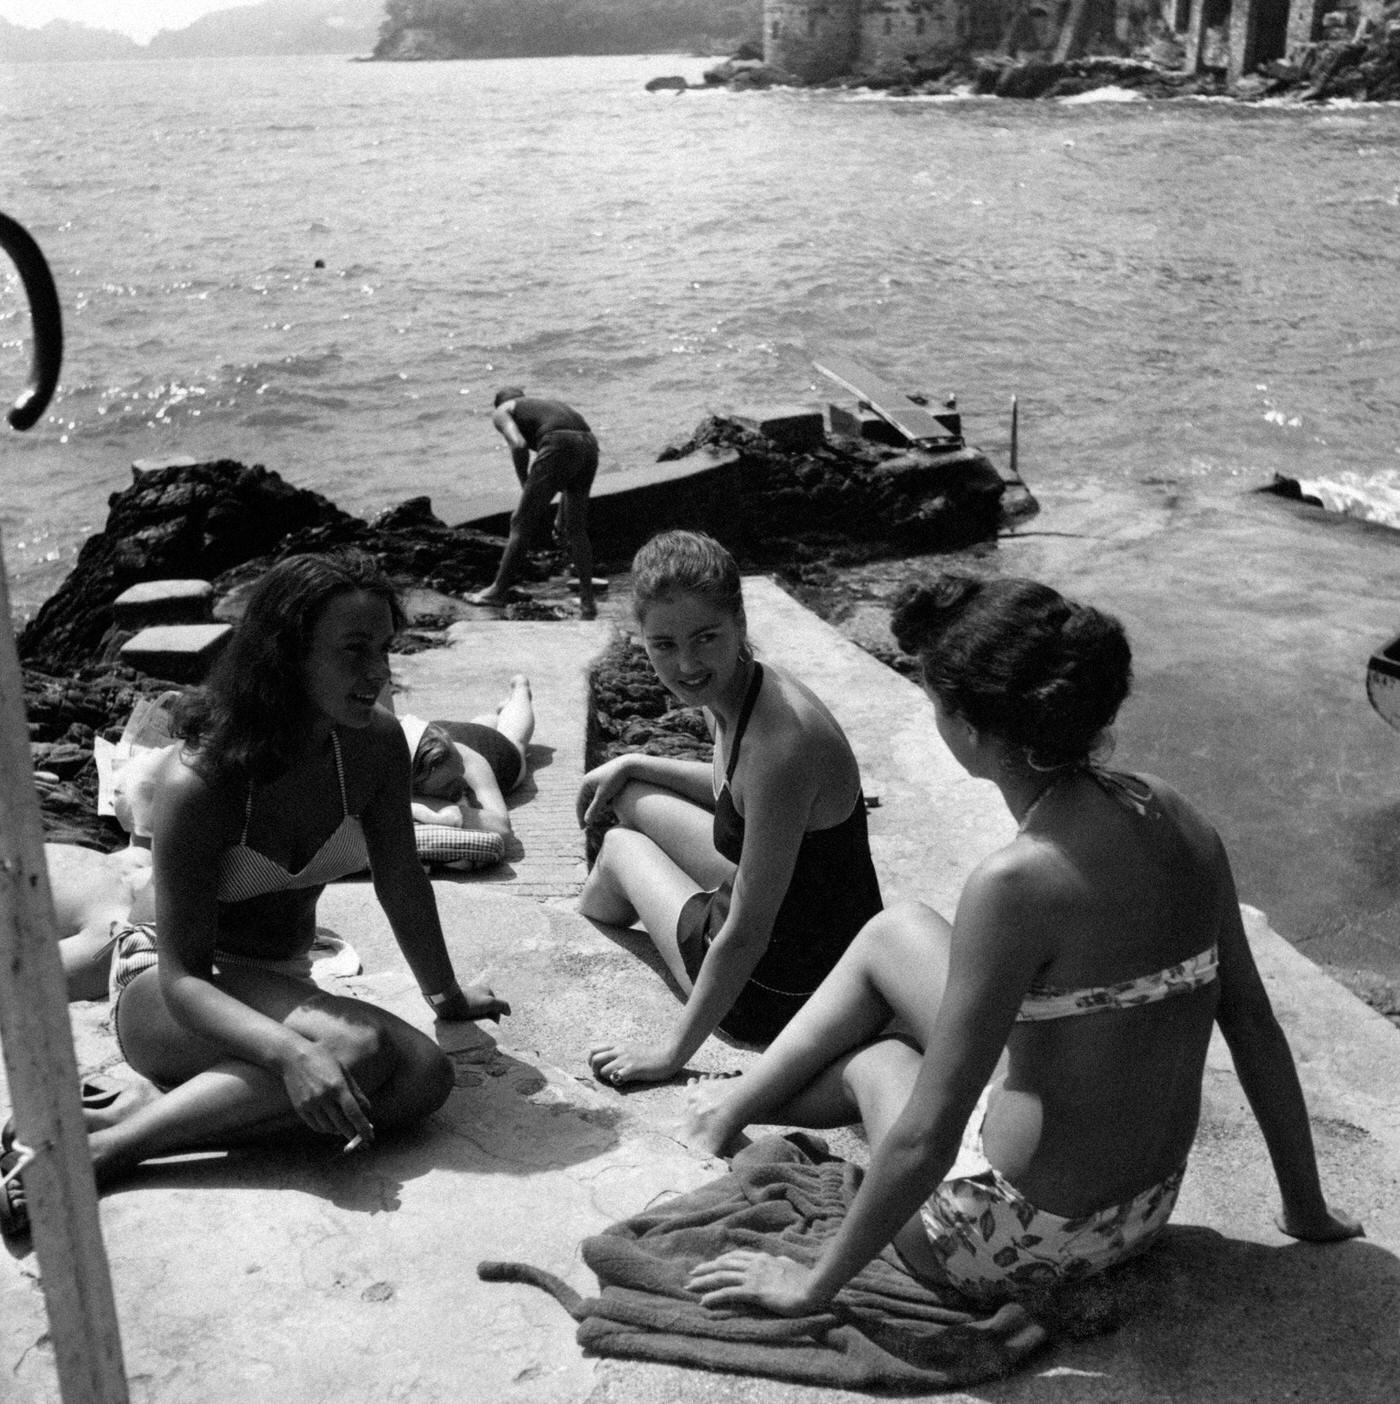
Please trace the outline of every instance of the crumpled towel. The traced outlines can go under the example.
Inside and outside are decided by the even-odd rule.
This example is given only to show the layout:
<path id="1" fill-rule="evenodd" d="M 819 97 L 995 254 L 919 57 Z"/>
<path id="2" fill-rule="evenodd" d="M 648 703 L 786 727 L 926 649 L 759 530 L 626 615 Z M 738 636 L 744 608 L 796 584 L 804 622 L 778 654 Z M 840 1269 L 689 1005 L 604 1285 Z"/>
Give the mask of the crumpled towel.
<path id="1" fill-rule="evenodd" d="M 1049 1332 L 1019 1304 L 983 1311 L 914 1279 L 889 1247 L 846 1286 L 829 1309 L 810 1316 L 728 1315 L 709 1310 L 684 1285 L 692 1266 L 735 1248 L 761 1249 L 811 1262 L 839 1226 L 861 1180 L 860 1168 L 829 1156 L 818 1139 L 800 1134 L 759 1139 L 736 1156 L 727 1174 L 686 1194 L 662 1202 L 582 1243 L 583 1258 L 600 1280 L 601 1296 L 585 1299 L 555 1276 L 525 1264 L 482 1262 L 477 1269 L 482 1280 L 526 1282 L 550 1292 L 580 1323 L 576 1339 L 592 1353 L 750 1374 L 834 1387 L 918 1391 L 958 1387 L 1006 1375 L 1047 1342 Z"/>

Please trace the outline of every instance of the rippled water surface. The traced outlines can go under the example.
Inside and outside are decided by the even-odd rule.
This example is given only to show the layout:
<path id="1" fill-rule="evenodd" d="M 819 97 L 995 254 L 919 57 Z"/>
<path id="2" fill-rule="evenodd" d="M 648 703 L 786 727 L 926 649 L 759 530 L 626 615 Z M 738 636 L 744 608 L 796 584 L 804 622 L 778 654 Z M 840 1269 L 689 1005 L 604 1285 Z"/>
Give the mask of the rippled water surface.
<path id="1" fill-rule="evenodd" d="M 1400 489 L 1400 109 L 915 101 L 817 92 L 646 94 L 645 79 L 673 71 L 698 79 L 704 60 L 672 57 L 393 65 L 307 59 L 0 67 L 0 207 L 28 224 L 51 256 L 68 322 L 63 386 L 47 422 L 27 436 L 4 437 L 0 519 L 18 607 L 32 610 L 57 581 L 136 459 L 178 453 L 256 461 L 363 514 L 421 492 L 454 521 L 475 493 L 510 486 L 508 459 L 488 423 L 491 389 L 515 381 L 573 399 L 599 430 L 605 471 L 640 465 L 709 410 L 827 398 L 810 353 L 838 345 L 906 387 L 958 393 L 970 438 L 1003 455 L 1011 394 L 1021 397 L 1023 473 L 1042 496 L 1112 493 L 1115 531 L 1140 502 L 1145 523 L 1159 519 L 1165 494 L 1192 502 L 1187 529 L 1203 567 L 1163 570 L 1159 639 L 1144 639 L 1146 735 L 1239 842 L 1245 895 L 1274 909 L 1291 935 L 1323 931 L 1360 913 L 1400 962 L 1400 871 L 1391 857 L 1400 793 L 1388 734 L 1359 698 L 1368 635 L 1385 624 L 1334 600 L 1300 712 L 1281 677 L 1267 699 L 1251 694 L 1306 611 L 1280 585 L 1290 565 L 1211 516 L 1215 500 L 1238 532 L 1241 492 L 1280 471 L 1385 495 Z M 26 374 L 25 321 L 17 284 L 0 266 L 0 373 L 18 390 Z M 1340 560 L 1362 600 L 1400 583 L 1385 541 Z M 1242 541 L 1255 550 L 1234 603 L 1212 574 Z M 1238 684 L 1203 681 L 1200 659 L 1233 649 Z M 1169 646 L 1209 619 L 1214 632 L 1197 653 Z"/>
<path id="2" fill-rule="evenodd" d="M 907 386 L 958 391 L 973 435 L 993 450 L 1005 440 L 1008 397 L 1021 395 L 1030 475 L 1137 478 L 1162 471 L 1230 482 L 1288 469 L 1393 476 L 1400 468 L 1393 376 L 1400 331 L 1400 110 L 1302 111 L 1209 104 L 1084 106 L 866 99 L 821 93 L 645 93 L 647 76 L 703 69 L 700 59 L 635 58 L 385 65 L 332 58 L 0 67 L 0 204 L 31 227 L 53 261 L 69 323 L 63 390 L 43 428 L 5 443 L 7 545 L 22 604 L 41 596 L 135 458 L 181 452 L 260 461 L 360 512 L 425 491 L 449 520 L 476 488 L 502 485 L 504 462 L 486 418 L 490 389 L 506 378 L 563 393 L 586 409 L 604 444 L 604 469 L 645 462 L 708 409 L 825 395 L 810 366 L 811 349 L 840 344 Z M 0 371 L 22 382 L 24 320 L 10 277 L 0 299 Z"/>

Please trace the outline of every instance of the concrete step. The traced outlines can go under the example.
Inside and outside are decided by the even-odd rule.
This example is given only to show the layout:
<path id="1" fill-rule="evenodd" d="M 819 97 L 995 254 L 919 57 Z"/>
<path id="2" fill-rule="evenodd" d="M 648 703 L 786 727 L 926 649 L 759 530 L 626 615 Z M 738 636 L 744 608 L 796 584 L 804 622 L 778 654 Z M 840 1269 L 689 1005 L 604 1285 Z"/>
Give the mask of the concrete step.
<path id="1" fill-rule="evenodd" d="M 232 635 L 232 626 L 227 623 L 206 623 L 202 624 L 162 624 L 143 628 L 119 648 L 121 662 L 149 676 L 184 684 L 196 684 L 204 679 L 213 662 Z"/>
<path id="2" fill-rule="evenodd" d="M 113 603 L 115 623 L 122 629 L 137 629 L 152 625 L 198 624 L 208 622 L 211 617 L 214 593 L 212 584 L 206 580 L 186 579 L 172 579 L 142 582 L 132 586 L 117 596 Z"/>

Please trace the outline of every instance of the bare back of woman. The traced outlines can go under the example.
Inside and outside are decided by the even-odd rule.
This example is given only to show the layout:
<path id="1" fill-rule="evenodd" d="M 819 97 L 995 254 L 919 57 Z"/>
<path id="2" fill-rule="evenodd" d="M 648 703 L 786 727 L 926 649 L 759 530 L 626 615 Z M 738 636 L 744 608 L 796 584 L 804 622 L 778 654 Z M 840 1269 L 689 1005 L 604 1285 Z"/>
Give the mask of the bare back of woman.
<path id="1" fill-rule="evenodd" d="M 1297 1237 L 1336 1239 L 1360 1232 L 1360 1225 L 1324 1202 L 1296 1069 L 1249 951 L 1226 854 L 1211 826 L 1163 782 L 1101 769 L 1091 757 L 1128 690 L 1131 660 L 1118 622 L 1031 582 L 945 577 L 903 601 L 894 618 L 896 637 L 919 651 L 940 737 L 969 774 L 995 782 L 1019 827 L 1015 840 L 980 863 L 965 885 L 953 924 L 917 902 L 885 910 L 866 925 L 833 971 L 749 1074 L 729 1084 L 695 1088 L 686 1132 L 697 1146 L 719 1153 L 752 1121 L 827 1127 L 861 1120 L 871 1142 L 871 1166 L 846 1220 L 814 1266 L 740 1251 L 696 1268 L 689 1285 L 714 1306 L 748 1304 L 795 1315 L 821 1307 L 878 1251 L 892 1241 L 918 1275 L 988 1303 L 1109 1268 L 1153 1243 L 1170 1217 L 1198 1120 L 1206 1052 L 1214 1023 L 1221 1027 L 1272 1157 L 1284 1204 L 1278 1225 Z"/>

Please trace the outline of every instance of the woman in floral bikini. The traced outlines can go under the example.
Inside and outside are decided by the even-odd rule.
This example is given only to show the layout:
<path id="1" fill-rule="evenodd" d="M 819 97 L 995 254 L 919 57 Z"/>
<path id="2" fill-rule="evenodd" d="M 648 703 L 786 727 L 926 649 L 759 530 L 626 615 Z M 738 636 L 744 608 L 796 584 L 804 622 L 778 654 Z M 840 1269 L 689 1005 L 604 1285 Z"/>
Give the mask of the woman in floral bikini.
<path id="1" fill-rule="evenodd" d="M 952 925 L 918 902 L 891 908 L 870 920 L 831 974 L 746 1077 L 691 1090 L 690 1139 L 717 1154 L 750 1122 L 832 1126 L 862 1120 L 872 1147 L 871 1165 L 845 1222 L 814 1265 L 738 1250 L 697 1268 L 688 1285 L 714 1307 L 746 1303 L 793 1316 L 820 1309 L 878 1252 L 892 1242 L 915 1275 L 987 1304 L 1103 1270 L 1150 1245 L 1168 1221 L 1197 1127 L 1207 1046 L 1218 1022 L 1270 1153 L 1282 1198 L 1279 1229 L 1300 1239 L 1331 1240 L 1360 1234 L 1360 1224 L 1324 1201 L 1297 1071 L 1249 950 L 1227 857 L 1213 828 L 1163 781 L 1104 770 L 1091 759 L 1130 686 L 1130 651 L 1119 622 L 1033 582 L 946 576 L 903 597 L 892 621 L 900 646 L 919 654 L 941 737 L 969 774 L 994 781 L 1019 825 L 1017 836 L 970 875 Z"/>

